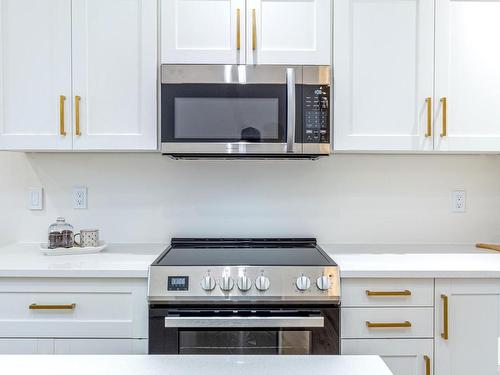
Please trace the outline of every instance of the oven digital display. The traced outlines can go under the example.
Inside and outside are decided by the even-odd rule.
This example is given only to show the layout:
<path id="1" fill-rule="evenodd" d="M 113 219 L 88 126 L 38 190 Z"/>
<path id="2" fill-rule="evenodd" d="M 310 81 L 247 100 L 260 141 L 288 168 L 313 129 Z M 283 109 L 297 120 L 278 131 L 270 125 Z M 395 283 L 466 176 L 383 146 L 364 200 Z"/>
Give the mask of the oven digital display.
<path id="1" fill-rule="evenodd" d="M 187 291 L 189 287 L 189 277 L 187 276 L 169 276 L 168 279 L 167 287 L 168 291 Z"/>

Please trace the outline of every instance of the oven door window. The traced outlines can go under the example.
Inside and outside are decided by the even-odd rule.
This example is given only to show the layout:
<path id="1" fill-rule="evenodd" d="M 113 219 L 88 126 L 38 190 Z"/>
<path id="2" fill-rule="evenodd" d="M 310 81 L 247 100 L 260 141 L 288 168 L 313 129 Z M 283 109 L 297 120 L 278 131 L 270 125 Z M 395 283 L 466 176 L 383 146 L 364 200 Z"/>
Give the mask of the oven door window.
<path id="1" fill-rule="evenodd" d="M 213 143 L 222 142 L 286 143 L 286 85 L 244 84 L 164 84 L 162 88 L 162 141 L 167 142 Z"/>
<path id="2" fill-rule="evenodd" d="M 311 354 L 311 343 L 312 332 L 305 330 L 263 330 L 179 330 L 179 354 L 226 354 L 249 355 L 277 354 L 282 355 L 304 355 Z"/>

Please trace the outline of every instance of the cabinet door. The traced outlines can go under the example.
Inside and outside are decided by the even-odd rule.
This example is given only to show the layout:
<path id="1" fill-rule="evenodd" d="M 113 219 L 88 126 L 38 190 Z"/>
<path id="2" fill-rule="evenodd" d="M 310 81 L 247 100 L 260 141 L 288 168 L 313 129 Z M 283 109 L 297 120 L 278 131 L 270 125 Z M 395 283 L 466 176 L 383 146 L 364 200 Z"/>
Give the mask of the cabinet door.
<path id="1" fill-rule="evenodd" d="M 440 101 L 436 103 L 435 117 L 436 121 L 435 143 L 437 150 L 448 151 L 500 151 L 500 71 L 500 51 L 498 47 L 500 43 L 500 0 L 487 1 L 465 0 L 438 0 L 436 4 L 436 96 Z M 446 120 L 446 136 L 443 136 L 443 120 Z M 441 98 L 446 98 L 446 115 Z"/>
<path id="2" fill-rule="evenodd" d="M 289 64 L 312 65 L 330 65 L 331 59 L 331 5 L 330 0 L 247 0 L 247 64 Z"/>
<path id="3" fill-rule="evenodd" d="M 347 355 L 380 355 L 394 375 L 428 375 L 433 374 L 433 340 L 387 340 L 342 340 L 342 354 Z"/>
<path id="4" fill-rule="evenodd" d="M 111 355 L 118 354 L 122 355 L 129 354 L 147 354 L 148 350 L 147 339 L 55 339 L 55 354 L 67 354 L 78 355 L 82 354 L 87 355 Z"/>
<path id="5" fill-rule="evenodd" d="M 53 354 L 54 348 L 54 339 L 0 339 L 0 355 L 25 354 Z"/>
<path id="6" fill-rule="evenodd" d="M 334 5 L 334 144 L 335 150 L 395 151 L 433 150 L 433 140 L 431 133 L 432 119 L 428 101 L 433 95 L 434 31 L 434 0 L 335 0 Z"/>
<path id="7" fill-rule="evenodd" d="M 71 0 L 0 0 L 0 149 L 13 150 L 57 150 L 72 149 L 71 131 Z"/>
<path id="8" fill-rule="evenodd" d="M 74 125 L 74 150 L 151 150 L 157 148 L 157 111 L 156 106 L 157 88 L 156 84 L 157 70 L 157 0 L 73 0 L 73 98 L 75 106 Z"/>
<path id="9" fill-rule="evenodd" d="M 472 374 L 491 375 L 500 375 L 499 355 L 500 321 L 500 280 L 461 280 L 436 280 L 436 315 L 435 319 L 436 367 L 436 375 L 468 375 Z M 446 299 L 448 308 L 446 313 Z"/>
<path id="10" fill-rule="evenodd" d="M 245 64 L 245 46 L 246 42 L 244 34 L 245 26 L 245 0 L 161 0 L 161 63 L 166 64 Z"/>

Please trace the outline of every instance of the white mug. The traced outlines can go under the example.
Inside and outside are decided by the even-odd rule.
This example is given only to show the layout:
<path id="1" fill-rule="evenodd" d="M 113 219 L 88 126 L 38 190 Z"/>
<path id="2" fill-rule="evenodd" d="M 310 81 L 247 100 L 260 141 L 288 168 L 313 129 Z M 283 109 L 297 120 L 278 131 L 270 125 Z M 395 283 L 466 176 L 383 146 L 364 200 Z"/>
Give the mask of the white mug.
<path id="1" fill-rule="evenodd" d="M 74 241 L 77 246 L 84 247 L 98 247 L 99 245 L 99 230 L 95 229 L 84 229 L 79 232 L 81 233 L 76 233 L 74 236 Z M 77 242 L 76 239 L 77 236 L 80 236 L 80 242 Z"/>

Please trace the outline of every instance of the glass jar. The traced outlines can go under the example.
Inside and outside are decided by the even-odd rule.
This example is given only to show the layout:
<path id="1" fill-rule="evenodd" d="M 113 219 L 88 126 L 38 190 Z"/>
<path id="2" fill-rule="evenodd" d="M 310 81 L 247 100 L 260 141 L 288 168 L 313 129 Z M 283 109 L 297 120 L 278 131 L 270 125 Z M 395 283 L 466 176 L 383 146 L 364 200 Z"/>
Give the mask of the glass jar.
<path id="1" fill-rule="evenodd" d="M 66 222 L 64 218 L 58 217 L 55 224 L 50 225 L 48 232 L 48 249 L 63 248 L 70 248 L 74 246 L 74 233 L 73 226 Z"/>

